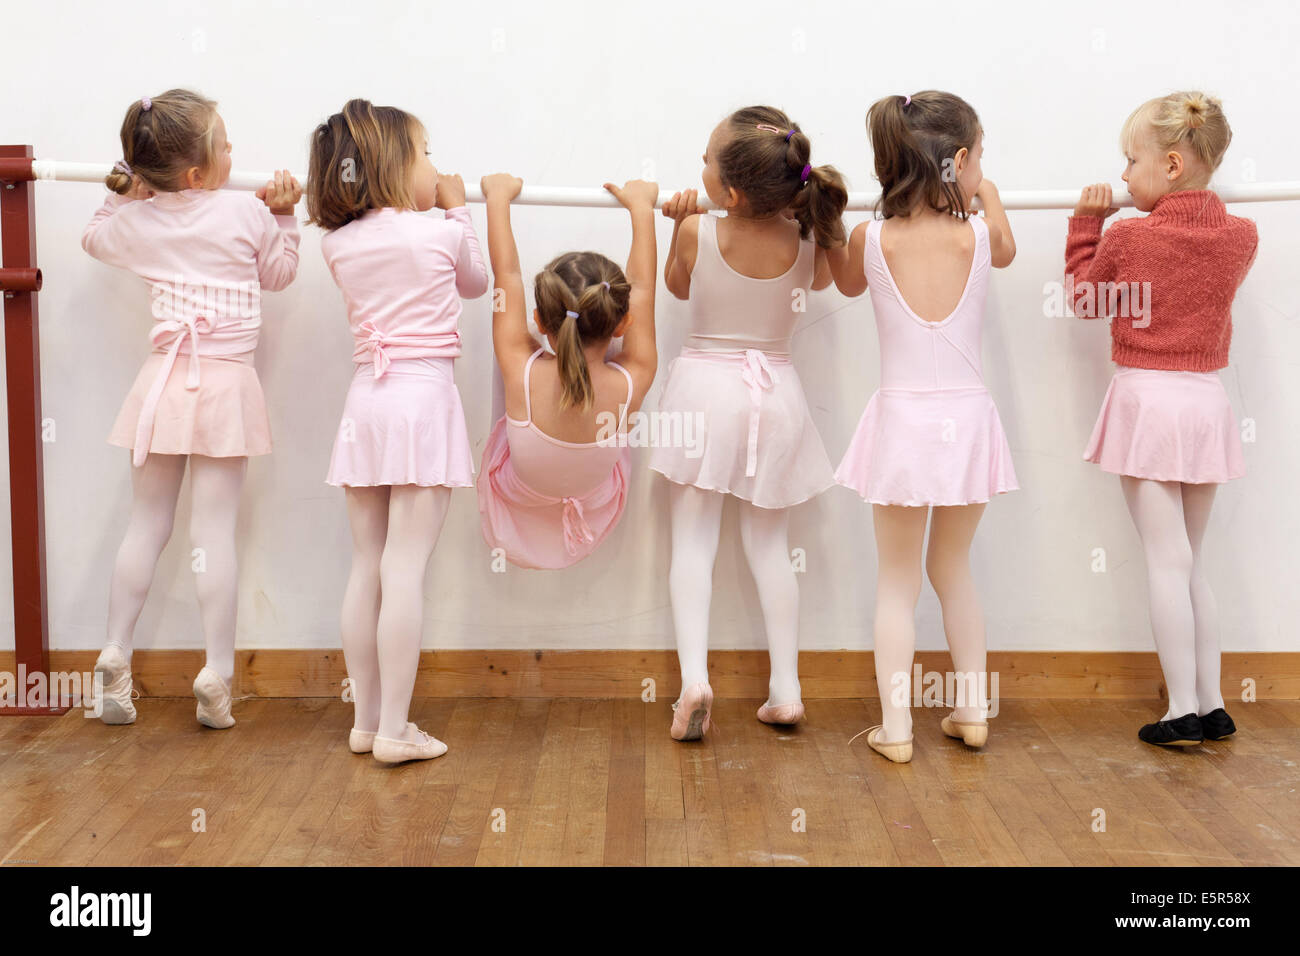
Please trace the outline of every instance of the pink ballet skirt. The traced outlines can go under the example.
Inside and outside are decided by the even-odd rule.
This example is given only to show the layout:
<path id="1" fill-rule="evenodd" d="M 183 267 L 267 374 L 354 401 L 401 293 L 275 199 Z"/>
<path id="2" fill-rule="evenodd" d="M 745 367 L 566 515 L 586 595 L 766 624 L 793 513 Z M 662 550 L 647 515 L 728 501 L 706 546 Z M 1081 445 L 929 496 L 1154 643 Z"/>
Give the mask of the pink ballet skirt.
<path id="1" fill-rule="evenodd" d="M 959 506 L 989 501 L 995 495 L 1019 489 L 1011 454 L 993 399 L 983 386 L 971 386 L 929 391 L 881 388 L 869 401 L 835 476 L 838 481 L 872 504 L 914 506 Z"/>
<path id="2" fill-rule="evenodd" d="M 1200 372 L 1142 369 L 1120 366 L 1111 380 L 1083 458 L 1111 473 L 1161 481 L 1192 483 L 1219 483 L 1245 476 L 1245 467 L 1239 427 L 1229 399 L 1217 372 Z"/>
<path id="3" fill-rule="evenodd" d="M 147 453 L 228 457 L 258 456 L 272 452 L 269 420 L 263 392 L 253 362 L 253 352 L 223 356 L 202 354 L 198 358 L 198 387 L 188 388 L 191 355 L 178 354 L 159 395 L 151 429 L 147 429 Z M 146 359 L 122 405 L 107 440 L 110 444 L 134 450 L 137 443 L 138 427 L 147 396 L 167 361 L 167 353 L 155 350 Z"/>
<path id="4" fill-rule="evenodd" d="M 788 356 L 752 349 L 731 351 L 685 348 L 671 364 L 657 412 L 660 421 L 649 467 L 676 483 L 731 494 L 764 509 L 783 509 L 806 501 L 834 485 L 834 475 L 819 433 L 811 417 L 799 376 Z"/>
<path id="5" fill-rule="evenodd" d="M 504 415 L 495 425 L 487 441 L 477 485 L 482 532 L 490 548 L 501 548 L 512 565 L 532 569 L 558 569 L 568 567 L 591 555 L 618 523 L 626 505 L 630 459 L 628 448 L 623 448 L 603 481 L 593 489 L 575 496 L 546 495 L 534 490 L 520 479 L 513 465 L 508 437 L 509 421 Z"/>
<path id="6" fill-rule="evenodd" d="M 443 357 L 391 359 L 382 376 L 376 380 L 373 362 L 359 362 L 348 392 L 326 479 L 330 485 L 359 487 L 407 485 L 465 487 L 473 486 L 472 456 L 461 399 L 453 377 L 453 359 Z"/>

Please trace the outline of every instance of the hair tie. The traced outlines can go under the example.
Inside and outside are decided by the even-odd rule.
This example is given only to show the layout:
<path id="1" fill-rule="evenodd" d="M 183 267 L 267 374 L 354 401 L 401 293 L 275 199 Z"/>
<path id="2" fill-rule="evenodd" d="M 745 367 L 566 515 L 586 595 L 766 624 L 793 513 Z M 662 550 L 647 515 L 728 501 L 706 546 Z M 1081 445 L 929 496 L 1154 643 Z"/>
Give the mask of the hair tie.
<path id="1" fill-rule="evenodd" d="M 785 141 L 788 143 L 796 131 L 796 130 L 792 129 L 785 135 Z"/>
<path id="2" fill-rule="evenodd" d="M 801 182 L 806 183 L 810 175 L 812 169 L 811 164 L 806 164 L 803 169 L 801 176 Z"/>
<path id="3" fill-rule="evenodd" d="M 124 160 L 120 160 L 114 163 L 113 170 L 121 172 L 129 177 L 133 177 L 134 175 L 128 164 Z"/>
<path id="4" fill-rule="evenodd" d="M 577 319 L 580 317 L 578 312 L 566 310 L 565 314 L 567 318 Z"/>
<path id="5" fill-rule="evenodd" d="M 605 290 L 608 291 L 610 290 L 610 285 L 608 281 L 603 281 L 602 284 L 603 285 Z"/>
<path id="6" fill-rule="evenodd" d="M 911 102 L 911 98 L 910 94 L 905 96 L 905 101 L 903 105 L 904 110 Z"/>
<path id="7" fill-rule="evenodd" d="M 148 111 L 152 108 L 152 103 L 151 99 L 147 96 L 140 98 L 141 106 L 143 111 Z"/>

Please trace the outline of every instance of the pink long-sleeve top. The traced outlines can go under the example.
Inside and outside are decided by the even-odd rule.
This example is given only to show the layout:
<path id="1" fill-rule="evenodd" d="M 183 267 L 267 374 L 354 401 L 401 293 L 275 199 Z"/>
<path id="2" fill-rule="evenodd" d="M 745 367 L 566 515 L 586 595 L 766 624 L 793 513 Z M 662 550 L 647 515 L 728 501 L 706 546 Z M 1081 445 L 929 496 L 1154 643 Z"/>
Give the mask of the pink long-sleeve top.
<path id="1" fill-rule="evenodd" d="M 382 377 L 391 359 L 453 357 L 460 354 L 459 322 L 462 298 L 475 298 L 487 291 L 489 278 L 468 210 L 463 206 L 449 209 L 441 219 L 394 208 L 375 209 L 324 236 L 321 245 L 326 264 L 343 293 L 355 342 L 355 363 L 373 362 L 375 377 Z"/>
<path id="2" fill-rule="evenodd" d="M 257 344 L 261 323 L 261 291 L 279 291 L 291 284 L 297 273 L 300 233 L 294 216 L 274 216 L 253 194 L 222 190 L 186 190 L 159 194 L 148 200 L 134 200 L 111 193 L 83 231 L 82 248 L 100 261 L 132 271 L 150 283 L 154 324 L 150 334 L 154 349 L 167 357 L 144 400 L 138 424 L 132 462 L 143 465 L 159 398 L 179 354 L 190 355 L 186 388 L 200 388 L 200 356 L 250 356 Z"/>

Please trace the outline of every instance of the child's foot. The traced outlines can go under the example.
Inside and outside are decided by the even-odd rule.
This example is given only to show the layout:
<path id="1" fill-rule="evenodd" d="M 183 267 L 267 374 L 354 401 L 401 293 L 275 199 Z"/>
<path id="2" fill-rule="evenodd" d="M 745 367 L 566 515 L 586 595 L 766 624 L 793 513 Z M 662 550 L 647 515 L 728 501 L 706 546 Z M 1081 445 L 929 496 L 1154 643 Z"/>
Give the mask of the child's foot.
<path id="1" fill-rule="evenodd" d="M 674 715 L 670 733 L 672 738 L 679 741 L 700 739 L 709 730 L 711 706 L 713 701 L 713 693 L 709 684 L 700 682 L 684 689 L 677 702 L 672 705 Z"/>
<path id="2" fill-rule="evenodd" d="M 433 759 L 446 753 L 448 749 L 446 744 L 422 731 L 413 723 L 408 723 L 403 737 L 398 739 L 383 737 L 376 734 L 372 741 L 372 752 L 375 759 L 383 763 L 394 764 L 412 760 Z"/>
<path id="3" fill-rule="evenodd" d="M 1227 738 L 1236 732 L 1235 724 L 1224 708 L 1217 708 L 1199 718 L 1204 738 L 1210 740 L 1219 740 Z"/>
<path id="4" fill-rule="evenodd" d="M 987 720 L 975 721 L 957 721 L 950 715 L 943 718 L 941 725 L 942 732 L 950 737 L 961 739 L 968 747 L 977 748 L 983 747 L 987 741 L 988 735 L 988 725 Z"/>
<path id="5" fill-rule="evenodd" d="M 196 716 L 200 724 L 215 729 L 226 729 L 236 724 L 231 712 L 232 701 L 230 689 L 223 680 L 214 670 L 205 666 L 199 673 L 193 685 L 193 690 L 197 700 Z"/>
<path id="6" fill-rule="evenodd" d="M 792 725 L 798 723 L 805 715 L 805 708 L 800 700 L 790 704 L 775 706 L 765 702 L 757 711 L 757 719 L 767 724 L 784 725 Z"/>
<path id="7" fill-rule="evenodd" d="M 106 724 L 113 725 L 133 724 L 137 715 L 132 699 L 133 687 L 128 659 L 122 647 L 117 644 L 109 644 L 100 653 L 93 670 L 102 675 L 103 688 L 100 719 Z"/>
<path id="8" fill-rule="evenodd" d="M 367 732 L 359 730 L 355 727 L 350 730 L 349 739 L 349 747 L 352 752 L 356 754 L 363 754 L 372 752 L 374 740 L 376 736 L 376 732 Z"/>
<path id="9" fill-rule="evenodd" d="M 883 725 L 878 725 L 865 730 L 867 742 L 871 748 L 894 762 L 903 763 L 910 762 L 913 751 L 912 738 L 895 742 L 885 742 L 881 741 L 884 729 Z"/>
<path id="10" fill-rule="evenodd" d="M 1150 744 L 1165 746 L 1190 746 L 1201 744 L 1205 737 L 1201 725 L 1201 720 L 1194 711 L 1175 719 L 1161 721 L 1143 726 L 1138 733 L 1140 739 Z"/>

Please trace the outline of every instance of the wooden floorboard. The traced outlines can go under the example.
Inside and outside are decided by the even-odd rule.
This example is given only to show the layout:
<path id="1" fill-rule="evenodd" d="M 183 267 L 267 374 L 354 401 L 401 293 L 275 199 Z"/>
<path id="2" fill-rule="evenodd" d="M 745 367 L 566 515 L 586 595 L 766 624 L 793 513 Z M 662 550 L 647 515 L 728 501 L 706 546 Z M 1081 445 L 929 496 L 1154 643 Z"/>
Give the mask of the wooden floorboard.
<path id="1" fill-rule="evenodd" d="M 1122 699 L 1003 699 L 987 746 L 977 752 L 941 734 L 939 710 L 914 711 L 914 760 L 905 765 L 890 764 L 853 735 L 879 720 L 876 700 L 807 700 L 807 720 L 793 728 L 766 727 L 754 718 L 759 700 L 719 698 L 710 732 L 699 742 L 672 741 L 669 703 L 631 699 L 446 697 L 415 699 L 411 719 L 450 745 L 447 756 L 389 768 L 348 750 L 351 705 L 323 698 L 252 699 L 236 703 L 237 727 L 216 732 L 197 725 L 192 699 L 147 699 L 134 726 L 108 727 L 76 710 L 58 718 L 0 718 L 0 860 L 5 865 L 215 865 L 916 866 L 1297 866 L 1300 858 L 1300 701 L 1268 700 L 1232 707 L 1240 733 L 1230 740 L 1184 749 L 1155 749 L 1137 740 L 1136 728 L 1159 714 L 1160 703 Z"/>

